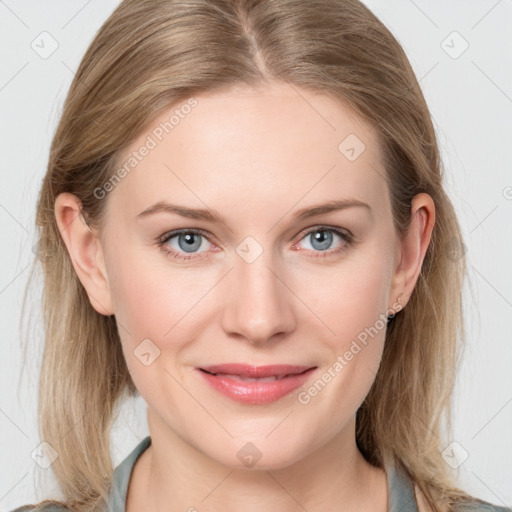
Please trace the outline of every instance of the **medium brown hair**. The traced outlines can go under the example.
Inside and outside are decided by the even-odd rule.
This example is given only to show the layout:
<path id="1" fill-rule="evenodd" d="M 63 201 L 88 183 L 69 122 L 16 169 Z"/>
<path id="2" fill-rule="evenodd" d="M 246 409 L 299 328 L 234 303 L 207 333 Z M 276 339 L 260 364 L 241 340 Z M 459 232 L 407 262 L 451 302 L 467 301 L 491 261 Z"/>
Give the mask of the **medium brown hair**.
<path id="1" fill-rule="evenodd" d="M 466 268 L 460 228 L 451 202 L 443 188 L 439 149 L 427 104 L 405 53 L 388 29 L 358 0 L 138 0 L 124 0 L 104 23 L 85 53 L 71 85 L 52 143 L 47 170 L 38 199 L 36 224 L 39 232 L 39 258 L 44 276 L 43 303 L 45 342 L 40 381 L 39 406 L 40 436 L 60 454 L 52 466 L 69 508 L 81 512 L 104 506 L 113 471 L 110 449 L 110 433 L 116 410 L 125 396 L 138 394 L 124 360 L 115 316 L 102 316 L 94 310 L 74 270 L 56 223 L 54 208 L 57 195 L 67 191 L 79 197 L 89 226 L 102 226 L 109 197 L 99 201 L 94 192 L 110 179 L 118 164 L 118 156 L 153 118 L 164 110 L 202 92 L 223 91 L 237 85 L 262 86 L 274 80 L 342 100 L 376 129 L 381 144 L 397 234 L 408 229 L 412 196 L 423 191 L 431 196 L 435 204 L 436 222 L 417 283 L 409 302 L 388 325 L 382 361 L 373 386 L 357 414 L 356 440 L 360 450 L 370 463 L 380 467 L 396 464 L 405 469 L 436 511 L 469 497 L 455 486 L 440 452 L 443 448 L 443 426 L 450 428 L 450 402 L 456 367 L 459 341 L 463 338 L 462 289 Z"/>

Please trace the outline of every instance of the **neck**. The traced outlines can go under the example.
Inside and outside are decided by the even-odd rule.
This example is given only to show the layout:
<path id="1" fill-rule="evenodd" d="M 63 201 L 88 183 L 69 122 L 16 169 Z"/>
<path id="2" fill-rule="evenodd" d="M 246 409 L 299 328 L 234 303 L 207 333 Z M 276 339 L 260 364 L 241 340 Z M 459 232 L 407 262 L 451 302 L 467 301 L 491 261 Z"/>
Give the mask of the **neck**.
<path id="1" fill-rule="evenodd" d="M 167 512 L 182 511 L 199 512 L 203 510 L 230 512 L 242 510 L 249 512 L 267 510 L 282 512 L 292 512 L 308 510 L 337 510 L 365 512 L 385 512 L 387 508 L 387 483 L 385 471 L 369 464 L 358 450 L 355 441 L 355 419 L 333 439 L 290 465 L 263 469 L 257 469 L 258 464 L 250 469 L 238 469 L 221 464 L 189 444 L 148 410 L 148 421 L 152 441 L 151 445 L 139 458 L 133 470 L 127 497 L 126 511 L 130 512 L 142 509 Z"/>

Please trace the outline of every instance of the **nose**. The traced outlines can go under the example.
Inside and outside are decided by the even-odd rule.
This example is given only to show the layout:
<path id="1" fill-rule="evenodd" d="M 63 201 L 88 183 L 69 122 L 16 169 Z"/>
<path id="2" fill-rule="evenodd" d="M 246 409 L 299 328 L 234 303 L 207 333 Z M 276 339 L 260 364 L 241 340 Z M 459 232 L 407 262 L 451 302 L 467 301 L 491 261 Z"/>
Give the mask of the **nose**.
<path id="1" fill-rule="evenodd" d="M 227 300 L 222 319 L 224 331 L 229 335 L 238 335 L 252 344 L 260 345 L 273 340 L 277 335 L 289 333 L 295 328 L 296 320 L 293 308 L 293 293 L 287 286 L 283 269 L 273 264 L 271 257 L 267 257 L 266 253 L 271 251 L 264 251 L 256 260 L 249 263 L 236 255 L 233 269 L 229 274 L 225 284 L 229 288 L 226 292 Z"/>

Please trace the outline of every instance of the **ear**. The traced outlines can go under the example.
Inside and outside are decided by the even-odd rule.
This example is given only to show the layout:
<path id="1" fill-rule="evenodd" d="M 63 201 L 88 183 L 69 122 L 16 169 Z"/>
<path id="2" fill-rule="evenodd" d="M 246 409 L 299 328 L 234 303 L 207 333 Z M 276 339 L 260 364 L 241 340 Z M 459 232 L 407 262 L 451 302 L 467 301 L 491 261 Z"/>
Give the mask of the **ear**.
<path id="1" fill-rule="evenodd" d="M 110 315 L 114 313 L 104 259 L 103 249 L 96 233 L 89 228 L 82 214 L 81 202 L 75 195 L 68 193 L 62 193 L 57 196 L 55 203 L 55 214 L 58 227 L 77 275 L 85 289 L 92 305 L 97 312 L 103 315 Z"/>
<path id="2" fill-rule="evenodd" d="M 402 297 L 400 301 L 402 308 L 407 303 L 413 291 L 421 271 L 422 264 L 431 239 L 432 230 L 435 224 L 435 205 L 430 195 L 423 193 L 415 195 L 411 203 L 411 218 L 409 228 L 400 240 L 397 252 L 399 262 L 395 270 L 393 277 L 392 293 L 390 300 L 395 300 L 399 297 Z M 391 310 L 393 306 L 389 306 Z"/>

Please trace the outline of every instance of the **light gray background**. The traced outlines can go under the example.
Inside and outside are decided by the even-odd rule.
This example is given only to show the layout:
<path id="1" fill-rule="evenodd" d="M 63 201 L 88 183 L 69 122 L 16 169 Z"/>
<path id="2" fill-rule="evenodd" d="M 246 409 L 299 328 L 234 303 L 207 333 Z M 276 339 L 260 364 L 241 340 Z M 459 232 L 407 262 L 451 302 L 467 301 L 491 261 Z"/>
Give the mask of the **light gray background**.
<path id="1" fill-rule="evenodd" d="M 509 151 L 512 143 L 512 0 L 433 1 L 421 0 L 368 0 L 364 1 L 400 40 L 417 74 L 433 116 L 447 172 L 447 186 L 463 226 L 474 298 L 466 286 L 467 349 L 459 375 L 455 398 L 455 428 L 451 446 L 447 450 L 447 463 L 462 462 L 457 472 L 460 486 L 474 495 L 497 504 L 512 506 L 512 271 L 512 158 Z M 0 472 L 0 510 L 4 511 L 51 496 L 55 489 L 50 469 L 41 469 L 30 456 L 40 443 L 36 421 L 37 383 L 42 345 L 41 329 L 36 326 L 29 364 L 21 382 L 20 319 L 21 302 L 36 239 L 33 219 L 38 189 L 46 167 L 50 143 L 66 92 L 82 56 L 96 31 L 118 3 L 97 0 L 48 2 L 0 0 L 0 73 L 1 137 L 0 238 L 2 253 L 0 272 L 0 307 L 2 334 L 0 425 L 1 431 Z M 115 464 L 119 463 L 147 433 L 144 401 L 140 398 L 126 404 L 111 436 Z M 50 49 L 51 40 L 39 35 L 45 30 L 59 43 L 55 53 L 43 59 L 32 49 L 31 44 Z"/>

